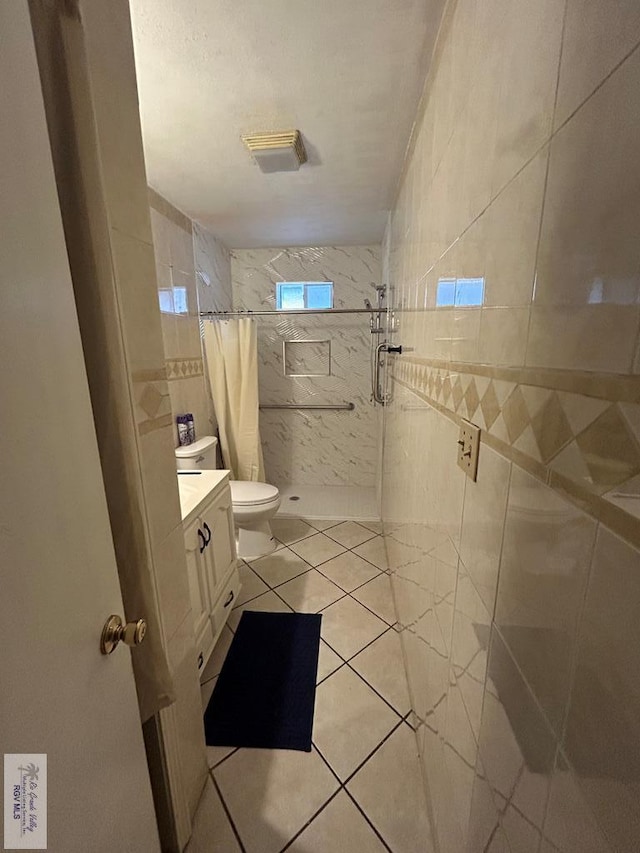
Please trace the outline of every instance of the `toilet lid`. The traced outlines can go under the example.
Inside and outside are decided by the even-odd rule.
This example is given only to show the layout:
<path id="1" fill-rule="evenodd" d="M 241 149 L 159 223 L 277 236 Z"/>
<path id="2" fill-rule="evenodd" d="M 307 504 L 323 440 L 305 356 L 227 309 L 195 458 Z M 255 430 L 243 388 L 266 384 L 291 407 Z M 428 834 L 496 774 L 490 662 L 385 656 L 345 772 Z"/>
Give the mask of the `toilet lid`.
<path id="1" fill-rule="evenodd" d="M 249 481 L 238 481 L 232 480 L 230 483 L 232 502 L 235 505 L 257 505 L 269 503 L 279 496 L 279 490 L 275 486 L 261 482 Z"/>

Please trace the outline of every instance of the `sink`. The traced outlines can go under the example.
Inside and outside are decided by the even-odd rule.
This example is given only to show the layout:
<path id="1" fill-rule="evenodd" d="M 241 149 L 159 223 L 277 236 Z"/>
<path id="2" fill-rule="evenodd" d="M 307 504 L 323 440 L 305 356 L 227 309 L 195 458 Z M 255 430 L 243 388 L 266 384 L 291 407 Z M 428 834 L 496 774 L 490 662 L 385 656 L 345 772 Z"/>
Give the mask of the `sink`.
<path id="1" fill-rule="evenodd" d="M 193 471 L 177 473 L 178 486 L 182 520 L 184 521 L 195 511 L 202 501 L 228 481 L 230 472 L 226 470 L 207 470 L 205 471 Z"/>

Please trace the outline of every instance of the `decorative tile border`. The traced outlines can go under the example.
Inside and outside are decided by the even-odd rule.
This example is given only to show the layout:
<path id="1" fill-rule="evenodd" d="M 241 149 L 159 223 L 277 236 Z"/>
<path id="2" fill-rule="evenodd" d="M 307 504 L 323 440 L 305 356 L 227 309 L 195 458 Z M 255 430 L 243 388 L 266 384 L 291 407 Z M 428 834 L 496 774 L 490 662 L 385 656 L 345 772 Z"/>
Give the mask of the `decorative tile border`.
<path id="1" fill-rule="evenodd" d="M 165 366 L 155 369 L 144 369 L 135 371 L 131 374 L 132 380 L 134 383 L 158 381 L 167 379 L 167 372 Z"/>
<path id="2" fill-rule="evenodd" d="M 167 378 L 171 380 L 186 379 L 203 375 L 204 371 L 203 358 L 180 358 L 178 359 L 170 359 L 166 360 L 166 366 Z"/>
<path id="3" fill-rule="evenodd" d="M 410 362 L 457 373 L 466 374 L 559 391 L 563 391 L 616 402 L 640 403 L 640 375 L 601 373 L 574 370 L 532 367 L 506 367 L 414 357 L 409 357 Z"/>
<path id="4" fill-rule="evenodd" d="M 559 491 L 635 545 L 640 545 L 640 405 L 623 401 L 612 402 L 609 398 L 517 381 L 527 376 L 526 370 L 514 372 L 509 380 L 504 370 L 492 377 L 473 369 L 476 365 L 464 365 L 465 371 L 456 370 L 460 365 L 403 356 L 394 363 L 394 379 L 458 424 L 463 419 L 471 420 L 482 428 L 482 441 L 532 474 Z"/>
<path id="5" fill-rule="evenodd" d="M 166 376 L 160 379 L 138 379 L 133 386 L 135 411 L 135 416 L 139 435 L 144 435 L 171 425 L 173 421 L 170 398 Z M 140 371 L 137 375 L 144 373 L 150 374 L 154 371 Z"/>

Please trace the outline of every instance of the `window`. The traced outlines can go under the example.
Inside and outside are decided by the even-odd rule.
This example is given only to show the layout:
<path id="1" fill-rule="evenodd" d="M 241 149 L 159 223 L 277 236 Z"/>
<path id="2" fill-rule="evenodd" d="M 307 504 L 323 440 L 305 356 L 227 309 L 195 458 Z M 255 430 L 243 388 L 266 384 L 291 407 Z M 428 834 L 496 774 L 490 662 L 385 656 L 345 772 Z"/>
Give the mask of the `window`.
<path id="1" fill-rule="evenodd" d="M 188 313 L 188 296 L 186 287 L 176 287 L 172 288 L 165 288 L 159 289 L 158 293 L 160 309 L 161 313 L 184 314 Z"/>
<path id="2" fill-rule="evenodd" d="M 333 308 L 333 282 L 277 282 L 276 287 L 276 309 L 280 311 L 293 310 L 306 310 L 329 309 Z"/>
<path id="3" fill-rule="evenodd" d="M 483 305 L 484 299 L 484 277 L 474 278 L 440 278 L 437 284 L 436 307 L 478 307 Z"/>

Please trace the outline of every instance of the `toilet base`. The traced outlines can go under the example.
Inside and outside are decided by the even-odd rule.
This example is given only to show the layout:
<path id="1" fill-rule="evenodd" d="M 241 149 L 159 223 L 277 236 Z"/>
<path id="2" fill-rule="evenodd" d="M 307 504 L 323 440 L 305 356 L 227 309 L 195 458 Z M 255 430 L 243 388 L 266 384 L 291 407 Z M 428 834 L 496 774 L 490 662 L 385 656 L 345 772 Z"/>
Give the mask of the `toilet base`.
<path id="1" fill-rule="evenodd" d="M 269 522 L 258 522 L 249 526 L 239 527 L 236 528 L 236 544 L 238 557 L 247 560 L 255 559 L 269 554 L 276 550 L 278 544 L 272 533 Z"/>

